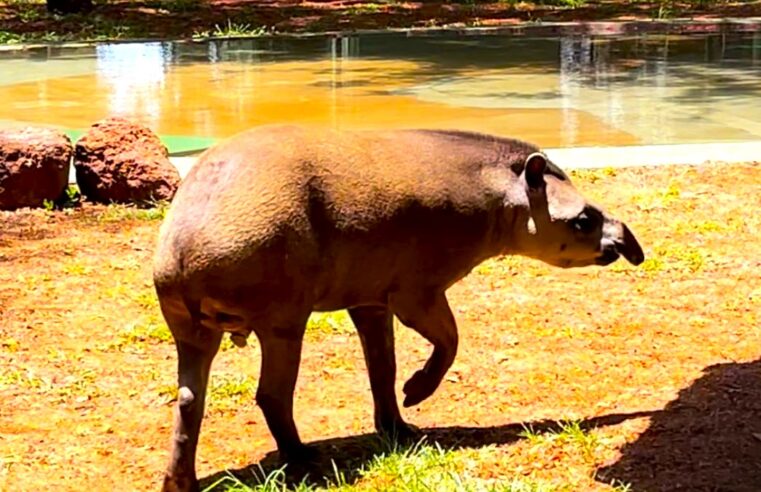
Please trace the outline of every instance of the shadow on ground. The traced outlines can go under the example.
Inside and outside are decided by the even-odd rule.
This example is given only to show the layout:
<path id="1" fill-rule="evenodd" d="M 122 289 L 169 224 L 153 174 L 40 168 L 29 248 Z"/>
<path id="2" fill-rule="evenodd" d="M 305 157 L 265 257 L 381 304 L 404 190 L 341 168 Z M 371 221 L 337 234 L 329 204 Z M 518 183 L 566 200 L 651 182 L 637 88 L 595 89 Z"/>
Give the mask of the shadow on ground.
<path id="1" fill-rule="evenodd" d="M 616 425 L 630 419 L 651 417 L 651 425 L 637 440 L 622 447 L 621 457 L 616 463 L 598 469 L 596 479 L 602 482 L 630 484 L 630 491 L 711 491 L 756 492 L 761 490 L 761 360 L 753 362 L 719 364 L 707 367 L 703 376 L 681 391 L 678 398 L 659 411 L 610 414 L 581 421 L 583 429 Z M 374 433 L 356 436 L 325 440 L 311 443 L 321 451 L 324 461 L 308 466 L 286 467 L 286 484 L 295 486 L 303 482 L 309 485 L 325 485 L 325 477 L 334 478 L 338 471 L 349 485 L 359 479 L 359 471 L 387 449 Z M 447 449 L 474 448 L 519 442 L 523 430 L 529 426 L 537 432 L 551 432 L 560 430 L 560 421 L 539 421 L 507 424 L 493 427 L 447 427 L 423 429 L 427 443 L 437 443 Z M 202 480 L 202 487 L 207 487 L 231 473 L 246 484 L 255 485 L 259 477 L 283 466 L 276 452 L 271 452 L 260 462 L 241 469 L 219 472 Z"/>
<path id="2" fill-rule="evenodd" d="M 303 482 L 309 485 L 320 486 L 326 484 L 325 477 L 332 480 L 338 471 L 349 485 L 359 479 L 359 471 L 378 455 L 389 449 L 375 434 L 363 434 L 363 435 L 331 439 L 309 443 L 320 451 L 322 461 L 309 465 L 294 466 L 288 465 L 285 470 L 286 474 L 285 481 L 288 486 L 297 486 Z M 492 427 L 445 427 L 422 429 L 426 443 L 437 443 L 444 449 L 478 448 L 493 445 L 509 444 L 521 440 L 521 433 L 528 427 L 539 433 L 560 431 L 562 422 L 548 420 L 531 422 L 515 423 Z M 283 466 L 276 452 L 271 452 L 259 463 L 250 465 L 241 469 L 219 472 L 200 481 L 202 490 L 220 480 L 230 473 L 243 482 L 252 486 L 257 484 L 257 478 Z M 652 416 L 652 412 L 635 412 L 607 415 L 584 420 L 579 425 L 584 429 L 616 425 L 630 419 Z"/>
<path id="3" fill-rule="evenodd" d="M 622 457 L 614 464 L 598 470 L 597 479 L 606 483 L 616 480 L 631 485 L 631 491 L 709 491 L 756 492 L 761 490 L 761 359 L 755 362 L 719 364 L 707 367 L 704 375 L 679 393 L 679 397 L 653 416 L 649 428 L 634 442 L 622 447 Z"/>

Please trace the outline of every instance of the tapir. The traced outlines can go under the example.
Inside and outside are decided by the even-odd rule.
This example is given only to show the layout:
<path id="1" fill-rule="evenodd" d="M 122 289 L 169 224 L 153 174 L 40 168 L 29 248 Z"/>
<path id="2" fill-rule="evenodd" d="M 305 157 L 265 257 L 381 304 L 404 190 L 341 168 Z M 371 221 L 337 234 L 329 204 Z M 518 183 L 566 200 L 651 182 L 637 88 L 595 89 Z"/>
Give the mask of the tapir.
<path id="1" fill-rule="evenodd" d="M 458 329 L 446 296 L 447 289 L 486 259 L 501 255 L 523 255 L 563 268 L 610 264 L 622 256 L 635 266 L 644 260 L 643 250 L 627 226 L 584 198 L 566 174 L 534 145 L 524 141 L 471 132 L 419 129 L 372 130 L 339 130 L 308 126 L 267 125 L 244 131 L 205 150 L 180 185 L 160 229 L 154 263 L 154 281 L 160 307 L 177 347 L 179 383 L 171 455 L 163 484 L 164 491 L 198 490 L 195 457 L 211 365 L 225 332 L 240 346 L 254 332 L 261 346 L 261 369 L 256 398 L 282 458 L 293 462 L 313 458 L 314 451 L 301 441 L 294 421 L 293 398 L 306 322 L 312 312 L 346 309 L 357 330 L 364 354 L 374 405 L 374 425 L 379 433 L 400 438 L 414 436 L 417 431 L 402 419 L 396 397 L 393 316 L 433 345 L 429 360 L 403 384 L 404 407 L 414 406 L 433 394 L 454 361 L 458 345 Z"/>

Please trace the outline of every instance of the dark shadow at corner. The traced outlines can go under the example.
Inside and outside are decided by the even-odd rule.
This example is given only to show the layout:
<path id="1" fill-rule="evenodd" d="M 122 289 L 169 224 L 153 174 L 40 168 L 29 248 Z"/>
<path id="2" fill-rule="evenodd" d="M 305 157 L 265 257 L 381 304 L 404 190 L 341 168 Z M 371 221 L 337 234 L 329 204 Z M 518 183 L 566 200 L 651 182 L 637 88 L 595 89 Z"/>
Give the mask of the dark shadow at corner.
<path id="1" fill-rule="evenodd" d="M 653 416 L 649 427 L 636 441 L 622 447 L 622 457 L 614 464 L 597 470 L 597 480 L 607 483 L 614 481 L 630 485 L 630 491 L 710 491 L 761 492 L 761 360 L 749 363 L 729 363 L 713 365 L 706 368 L 703 376 L 681 391 L 677 399 L 669 403 L 664 409 Z"/>
<path id="2" fill-rule="evenodd" d="M 365 434 L 356 436 L 324 440 L 310 443 L 320 451 L 321 460 L 309 465 L 287 465 L 284 470 L 286 484 L 291 487 L 304 483 L 308 485 L 319 486 L 326 485 L 328 481 L 335 481 L 337 472 L 347 484 L 353 484 L 359 477 L 359 472 L 377 456 L 391 449 L 390 445 L 381 441 L 376 434 Z M 426 444 L 436 443 L 445 449 L 479 448 L 491 445 L 500 445 L 513 443 L 522 439 L 521 434 L 526 428 L 538 433 L 561 431 L 562 421 L 543 420 L 534 422 L 515 423 L 491 427 L 445 427 L 421 429 Z M 219 489 L 212 485 L 232 475 L 245 484 L 253 486 L 261 482 L 264 477 L 283 466 L 277 453 L 273 451 L 267 454 L 261 462 L 240 469 L 218 472 L 201 480 L 201 489 L 211 491 Z M 615 425 L 630 419 L 653 416 L 653 412 L 634 412 L 608 415 L 586 419 L 580 422 L 580 426 L 585 429 Z"/>

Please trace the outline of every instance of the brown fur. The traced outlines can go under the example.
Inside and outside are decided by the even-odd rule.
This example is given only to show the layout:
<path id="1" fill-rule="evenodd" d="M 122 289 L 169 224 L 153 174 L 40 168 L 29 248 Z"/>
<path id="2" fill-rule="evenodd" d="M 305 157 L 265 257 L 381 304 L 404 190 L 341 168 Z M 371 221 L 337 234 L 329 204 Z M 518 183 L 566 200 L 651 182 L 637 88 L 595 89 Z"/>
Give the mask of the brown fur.
<path id="1" fill-rule="evenodd" d="M 392 314 L 434 344 L 430 361 L 405 384 L 405 406 L 414 405 L 432 394 L 455 358 L 458 331 L 445 296 L 445 290 L 485 259 L 502 254 L 526 254 L 563 267 L 610 263 L 621 253 L 634 263 L 642 262 L 642 252 L 628 228 L 581 198 L 566 175 L 526 142 L 465 132 L 410 130 L 371 132 L 338 132 L 316 128 L 269 126 L 247 131 L 205 152 L 181 185 L 159 236 L 154 278 L 162 309 L 178 345 L 180 385 L 189 397 L 178 405 L 175 442 L 165 490 L 190 490 L 173 484 L 188 478 L 195 484 L 194 457 L 209 368 L 223 331 L 232 332 L 239 343 L 254 331 L 263 347 L 262 373 L 257 398 L 281 452 L 295 458 L 308 454 L 298 437 L 292 414 L 292 399 L 305 323 L 311 311 L 348 309 L 363 344 L 375 402 L 375 422 L 379 431 L 406 435 L 413 434 L 400 415 L 394 394 L 395 369 L 391 320 Z M 581 215 L 596 220 L 594 230 L 579 232 Z"/>

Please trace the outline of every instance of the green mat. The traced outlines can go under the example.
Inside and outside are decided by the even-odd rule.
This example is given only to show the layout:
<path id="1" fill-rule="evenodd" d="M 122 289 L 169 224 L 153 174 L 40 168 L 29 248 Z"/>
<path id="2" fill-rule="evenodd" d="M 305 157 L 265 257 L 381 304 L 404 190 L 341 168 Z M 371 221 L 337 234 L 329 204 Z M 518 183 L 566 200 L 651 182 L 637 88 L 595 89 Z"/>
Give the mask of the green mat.
<path id="1" fill-rule="evenodd" d="M 174 135 L 159 135 L 160 140 L 167 148 L 171 156 L 178 156 L 192 154 L 200 152 L 216 143 L 217 139 L 205 137 Z M 75 143 L 85 131 L 79 130 L 68 129 L 63 131 Z"/>

